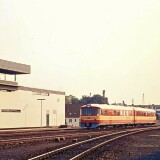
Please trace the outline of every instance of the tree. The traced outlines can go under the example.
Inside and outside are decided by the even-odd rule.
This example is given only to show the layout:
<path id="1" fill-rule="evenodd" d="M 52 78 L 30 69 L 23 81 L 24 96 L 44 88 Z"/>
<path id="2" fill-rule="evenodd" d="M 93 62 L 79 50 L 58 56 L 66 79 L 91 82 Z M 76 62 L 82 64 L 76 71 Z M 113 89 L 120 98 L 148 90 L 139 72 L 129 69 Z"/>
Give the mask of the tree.
<path id="1" fill-rule="evenodd" d="M 67 96 L 65 96 L 65 104 L 72 104 L 72 100 L 73 96 L 71 95 Z"/>
<path id="2" fill-rule="evenodd" d="M 65 99 L 65 104 L 81 104 L 79 105 L 91 104 L 95 103 L 96 104 L 110 104 L 108 103 L 108 99 L 109 98 L 105 97 L 102 96 L 98 94 L 91 97 L 87 96 L 82 96 L 82 98 L 80 100 L 74 96 L 72 95 L 66 96 Z"/>
<path id="3" fill-rule="evenodd" d="M 91 99 L 91 103 L 102 104 L 108 104 L 108 98 L 102 96 L 97 94 L 97 95 L 92 96 Z"/>
<path id="4" fill-rule="evenodd" d="M 80 104 L 84 104 L 82 105 L 88 104 L 92 104 L 90 103 L 94 104 L 92 103 L 99 104 L 108 104 L 108 98 L 102 96 L 97 94 L 98 95 L 91 96 L 93 97 L 86 96 L 82 96 L 82 99 L 80 100 Z"/>
<path id="5" fill-rule="evenodd" d="M 65 104 L 79 104 L 79 99 L 72 95 L 68 95 L 70 96 L 65 96 Z"/>
<path id="6" fill-rule="evenodd" d="M 80 99 L 80 104 L 84 105 L 85 104 L 90 104 L 91 102 L 91 97 L 87 96 L 82 96 L 82 99 Z"/>
<path id="7" fill-rule="evenodd" d="M 73 97 L 71 101 L 72 104 L 79 104 L 80 100 L 78 98 L 74 97 Z"/>

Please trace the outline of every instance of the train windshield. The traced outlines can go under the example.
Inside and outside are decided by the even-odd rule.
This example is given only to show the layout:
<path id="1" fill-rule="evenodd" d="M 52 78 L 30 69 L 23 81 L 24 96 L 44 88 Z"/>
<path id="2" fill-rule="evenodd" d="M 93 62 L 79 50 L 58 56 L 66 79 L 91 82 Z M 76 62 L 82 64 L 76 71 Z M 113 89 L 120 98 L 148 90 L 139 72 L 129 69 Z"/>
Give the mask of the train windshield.
<path id="1" fill-rule="evenodd" d="M 81 116 L 93 116 L 91 115 L 95 116 L 100 115 L 100 109 L 98 108 L 90 107 L 92 108 L 85 107 L 87 108 L 81 108 Z"/>

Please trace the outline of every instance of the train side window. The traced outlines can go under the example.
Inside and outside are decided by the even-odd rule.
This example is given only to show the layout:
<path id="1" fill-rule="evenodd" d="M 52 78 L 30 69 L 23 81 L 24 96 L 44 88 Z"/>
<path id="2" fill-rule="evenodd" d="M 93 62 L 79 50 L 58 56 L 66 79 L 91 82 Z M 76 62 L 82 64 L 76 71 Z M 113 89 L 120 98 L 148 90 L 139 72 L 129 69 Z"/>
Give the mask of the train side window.
<path id="1" fill-rule="evenodd" d="M 118 110 L 117 109 L 116 115 L 119 116 L 120 115 L 120 111 Z"/>
<path id="2" fill-rule="evenodd" d="M 123 115 L 123 111 L 121 109 L 120 114 L 122 117 Z"/>
<path id="3" fill-rule="evenodd" d="M 112 110 L 108 110 L 108 115 L 111 116 L 112 116 Z"/>
<path id="4" fill-rule="evenodd" d="M 126 112 L 126 116 L 128 116 L 129 115 L 127 110 Z"/>
<path id="5" fill-rule="evenodd" d="M 128 110 L 128 115 L 131 116 L 132 115 L 130 110 L 129 112 Z"/>
<path id="6" fill-rule="evenodd" d="M 107 117 L 108 113 L 108 110 L 105 110 L 105 114 Z"/>

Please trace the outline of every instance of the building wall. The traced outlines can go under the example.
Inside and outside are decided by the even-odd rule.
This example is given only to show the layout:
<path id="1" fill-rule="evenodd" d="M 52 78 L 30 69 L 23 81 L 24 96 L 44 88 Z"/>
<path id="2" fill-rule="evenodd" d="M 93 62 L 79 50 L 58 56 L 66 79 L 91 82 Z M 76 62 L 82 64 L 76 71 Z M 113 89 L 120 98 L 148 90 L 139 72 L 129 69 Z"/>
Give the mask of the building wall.
<path id="1" fill-rule="evenodd" d="M 65 95 L 57 94 L 49 94 L 49 96 L 44 94 L 39 95 L 31 91 L 19 90 L 11 92 L 4 91 L 0 91 L 0 128 L 11 128 L 32 127 L 41 127 L 41 101 L 36 99 L 41 99 L 41 98 L 45 99 L 42 103 L 42 127 L 47 126 L 46 119 L 46 114 L 49 114 L 49 126 L 58 126 L 64 124 L 65 124 Z"/>
<path id="2" fill-rule="evenodd" d="M 66 125 L 69 125 L 75 127 L 79 127 L 79 118 L 66 118 L 65 122 L 66 120 Z"/>

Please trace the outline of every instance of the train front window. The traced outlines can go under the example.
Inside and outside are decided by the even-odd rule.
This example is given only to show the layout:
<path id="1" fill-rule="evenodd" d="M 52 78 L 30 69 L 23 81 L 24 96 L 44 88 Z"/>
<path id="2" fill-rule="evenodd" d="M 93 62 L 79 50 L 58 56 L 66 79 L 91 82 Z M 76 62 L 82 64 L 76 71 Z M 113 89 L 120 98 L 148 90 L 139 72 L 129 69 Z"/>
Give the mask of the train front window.
<path id="1" fill-rule="evenodd" d="M 84 116 L 93 116 L 91 115 L 95 116 L 96 114 L 96 116 L 99 115 L 100 115 L 100 110 L 101 109 L 97 108 L 91 107 L 93 108 L 81 108 L 81 115 Z"/>

